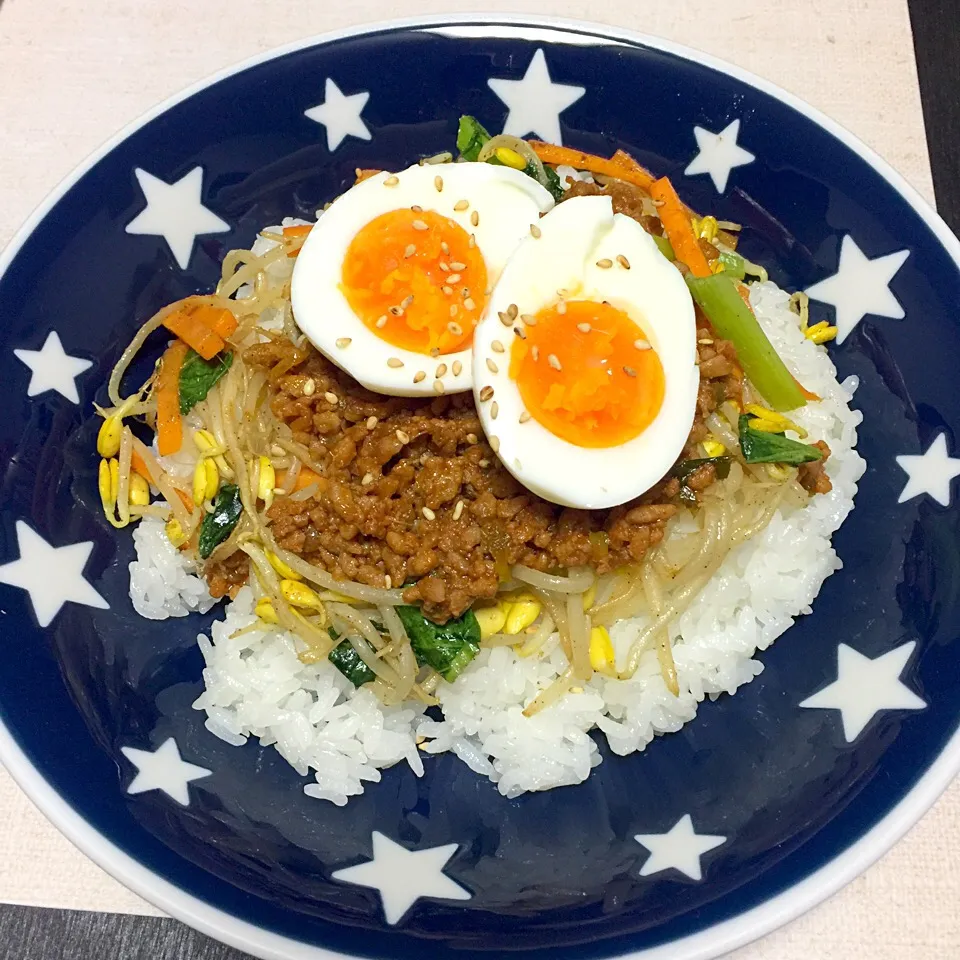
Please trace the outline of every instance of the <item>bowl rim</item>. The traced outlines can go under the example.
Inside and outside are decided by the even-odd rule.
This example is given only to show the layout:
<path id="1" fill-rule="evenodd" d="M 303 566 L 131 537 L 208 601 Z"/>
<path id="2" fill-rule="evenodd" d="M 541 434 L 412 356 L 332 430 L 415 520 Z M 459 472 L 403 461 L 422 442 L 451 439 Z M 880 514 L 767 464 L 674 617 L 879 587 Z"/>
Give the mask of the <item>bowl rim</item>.
<path id="1" fill-rule="evenodd" d="M 84 159 L 48 193 L 0 253 L 0 279 L 4 275 L 28 238 L 53 208 L 90 169 L 136 131 L 171 108 L 219 82 L 248 69 L 297 51 L 353 38 L 407 30 L 419 30 L 452 36 L 489 35 L 492 28 L 504 27 L 507 36 L 553 42 L 589 43 L 590 39 L 655 49 L 719 72 L 767 94 L 811 120 L 868 163 L 912 207 L 960 269 L 960 242 L 936 211 L 902 175 L 857 136 L 796 95 L 731 62 L 674 41 L 599 22 L 535 14 L 479 12 L 389 19 L 323 32 L 267 50 L 226 67 L 178 91 L 127 124 Z M 804 879 L 751 909 L 692 934 L 648 948 L 612 955 L 620 960 L 712 960 L 772 932 L 827 899 L 882 857 L 933 805 L 960 770 L 960 724 L 936 758 L 904 797 L 862 836 Z M 266 960 L 355 960 L 355 956 L 280 935 L 218 908 L 186 892 L 144 866 L 89 824 L 35 768 L 4 721 L 0 718 L 0 762 L 36 806 L 67 839 L 115 879 L 169 915 L 222 942 Z"/>

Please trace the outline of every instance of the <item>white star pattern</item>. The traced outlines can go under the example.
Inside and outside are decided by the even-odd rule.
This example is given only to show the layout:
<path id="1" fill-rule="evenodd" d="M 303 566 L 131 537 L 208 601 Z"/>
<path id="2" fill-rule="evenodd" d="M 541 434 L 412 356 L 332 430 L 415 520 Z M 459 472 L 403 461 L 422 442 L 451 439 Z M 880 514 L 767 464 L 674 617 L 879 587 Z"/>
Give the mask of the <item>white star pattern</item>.
<path id="1" fill-rule="evenodd" d="M 547 142 L 562 144 L 559 115 L 583 96 L 586 91 L 584 87 L 554 83 L 551 79 L 543 50 L 537 49 L 522 79 L 516 80 L 492 78 L 488 80 L 488 85 L 509 110 L 503 130 L 504 134 L 520 137 L 534 134 Z"/>
<path id="2" fill-rule="evenodd" d="M 386 921 L 392 925 L 398 923 L 416 901 L 423 897 L 442 899 L 466 900 L 472 898 L 470 893 L 442 872 L 443 868 L 459 847 L 456 843 L 415 851 L 410 851 L 375 830 L 372 834 L 373 860 L 337 871 L 332 874 L 333 878 L 344 882 L 377 889 L 380 894 Z"/>
<path id="3" fill-rule="evenodd" d="M 202 204 L 203 169 L 197 166 L 175 183 L 169 184 L 140 168 L 134 171 L 147 205 L 125 228 L 127 234 L 158 236 L 163 237 L 180 268 L 185 270 L 188 266 L 197 236 L 228 231 L 231 226 Z"/>
<path id="4" fill-rule="evenodd" d="M 926 707 L 926 702 L 901 683 L 900 676 L 917 645 L 912 640 L 874 659 L 870 659 L 844 643 L 838 644 L 837 663 L 837 680 L 799 704 L 801 708 L 834 709 L 841 711 L 844 734 L 848 743 L 854 741 L 878 712 L 895 709 L 917 710 Z"/>
<path id="5" fill-rule="evenodd" d="M 17 521 L 16 528 L 20 558 L 0 566 L 0 582 L 27 591 L 40 627 L 46 627 L 52 622 L 65 602 L 71 602 L 100 609 L 109 609 L 109 605 L 83 576 L 83 570 L 93 548 L 93 543 L 89 541 L 57 547 L 52 546 L 23 521 Z"/>
<path id="6" fill-rule="evenodd" d="M 371 133 L 360 116 L 370 96 L 369 92 L 360 92 L 345 96 L 331 78 L 325 80 L 325 99 L 323 103 L 306 110 L 305 114 L 309 119 L 325 126 L 326 130 L 328 151 L 332 152 L 350 135 L 363 140 L 371 140 Z"/>
<path id="7" fill-rule="evenodd" d="M 727 838 L 719 835 L 697 834 L 694 829 L 691 816 L 686 814 L 665 834 L 636 834 L 634 839 L 651 852 L 640 871 L 640 876 L 646 876 L 670 869 L 675 869 L 692 879 L 699 882 L 702 878 L 701 859 L 703 854 L 723 844 Z"/>
<path id="8" fill-rule="evenodd" d="M 837 343 L 842 343 L 867 313 L 900 320 L 905 316 L 902 306 L 889 289 L 889 284 L 909 255 L 906 249 L 872 259 L 866 257 L 851 236 L 847 234 L 842 241 L 837 272 L 832 276 L 818 282 L 806 290 L 807 295 L 813 299 L 834 305 L 836 315 L 835 323 L 838 328 Z"/>
<path id="9" fill-rule="evenodd" d="M 895 460 L 909 477 L 897 501 L 901 503 L 925 493 L 944 506 L 949 506 L 951 498 L 950 487 L 952 479 L 960 475 L 960 458 L 949 457 L 945 434 L 940 433 L 922 455 L 898 455 Z"/>
<path id="10" fill-rule="evenodd" d="M 31 370 L 31 377 L 27 392 L 30 397 L 54 390 L 75 404 L 79 404 L 79 396 L 75 378 L 92 366 L 92 362 L 65 353 L 59 335 L 54 331 L 50 331 L 40 350 L 14 349 L 14 355 Z"/>
<path id="11" fill-rule="evenodd" d="M 184 761 L 174 738 L 170 737 L 154 752 L 128 747 L 121 748 L 122 753 L 137 769 L 137 774 L 126 790 L 128 794 L 137 794 L 153 790 L 160 790 L 183 806 L 189 806 L 190 800 L 188 785 L 191 782 L 211 775 L 212 771 Z"/>
<path id="12" fill-rule="evenodd" d="M 683 172 L 687 176 L 709 174 L 718 193 L 723 193 L 726 188 L 732 169 L 753 162 L 756 156 L 741 147 L 737 143 L 740 125 L 740 119 L 735 119 L 717 134 L 702 127 L 694 126 L 694 134 L 700 151 Z"/>

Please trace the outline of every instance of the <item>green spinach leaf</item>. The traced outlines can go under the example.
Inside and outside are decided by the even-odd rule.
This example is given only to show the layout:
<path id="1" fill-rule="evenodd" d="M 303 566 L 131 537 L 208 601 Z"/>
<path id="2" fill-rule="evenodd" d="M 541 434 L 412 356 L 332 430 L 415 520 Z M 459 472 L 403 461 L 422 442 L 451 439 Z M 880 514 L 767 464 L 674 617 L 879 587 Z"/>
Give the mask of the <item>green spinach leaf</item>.
<path id="1" fill-rule="evenodd" d="M 478 621 L 471 610 L 458 618 L 441 625 L 427 619 L 417 606 L 397 606 L 396 610 L 405 628 L 418 663 L 432 667 L 449 682 L 453 682 L 478 653 L 481 635 Z"/>
<path id="2" fill-rule="evenodd" d="M 787 438 L 781 433 L 771 433 L 755 430 L 749 425 L 754 418 L 747 414 L 742 414 L 739 418 L 739 434 L 742 453 L 747 463 L 781 463 L 793 466 L 822 459 L 823 453 L 818 447 Z"/>
<path id="3" fill-rule="evenodd" d="M 365 664 L 348 639 L 345 639 L 332 649 L 328 655 L 329 660 L 356 688 L 376 679 L 374 672 Z M 333 640 L 338 640 L 340 635 L 332 627 L 327 630 Z"/>
<path id="4" fill-rule="evenodd" d="M 233 354 L 229 352 L 221 352 L 208 361 L 204 359 L 191 349 L 187 353 L 180 371 L 179 391 L 180 413 L 184 416 L 199 402 L 205 398 L 210 390 L 229 369 L 233 359 Z"/>
<path id="5" fill-rule="evenodd" d="M 476 161 L 482 147 L 492 137 L 489 133 L 475 117 L 464 115 L 460 117 L 456 145 L 462 158 L 469 161 Z"/>
<path id="6" fill-rule="evenodd" d="M 725 479 L 729 474 L 731 458 L 728 454 L 716 457 L 687 459 L 679 462 L 673 469 L 672 473 L 683 483 L 702 465 L 714 463 L 717 479 Z"/>
<path id="7" fill-rule="evenodd" d="M 239 487 L 231 484 L 224 484 L 220 489 L 214 503 L 213 513 L 205 514 L 200 529 L 198 547 L 198 553 L 202 559 L 207 559 L 216 547 L 226 539 L 236 526 L 243 511 Z"/>

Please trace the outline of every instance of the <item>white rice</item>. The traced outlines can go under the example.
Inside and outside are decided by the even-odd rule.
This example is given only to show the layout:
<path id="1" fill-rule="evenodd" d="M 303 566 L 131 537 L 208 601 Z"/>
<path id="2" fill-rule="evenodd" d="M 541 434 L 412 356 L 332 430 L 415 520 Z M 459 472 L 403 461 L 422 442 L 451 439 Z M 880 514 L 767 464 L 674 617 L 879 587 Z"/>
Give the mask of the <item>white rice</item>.
<path id="1" fill-rule="evenodd" d="M 365 689 L 356 690 L 329 664 L 304 666 L 296 656 L 296 639 L 279 631 L 256 629 L 231 640 L 232 633 L 254 623 L 251 591 L 244 589 L 213 629 L 212 641 L 201 635 L 206 691 L 194 705 L 207 713 L 206 727 L 229 743 L 241 744 L 251 735 L 275 747 L 302 774 L 315 773 L 305 793 L 340 804 L 363 790 L 363 781 L 380 779 L 378 770 L 405 759 L 419 776 L 422 770 L 418 749 L 428 753 L 453 752 L 473 770 L 493 780 L 505 797 L 584 781 L 601 757 L 588 731 L 599 728 L 615 753 L 623 755 L 643 749 L 655 735 L 675 731 L 694 717 L 702 699 L 733 692 L 763 671 L 753 654 L 768 647 L 799 615 L 808 613 L 824 579 L 842 566 L 829 541 L 850 510 L 865 463 L 854 450 L 861 414 L 849 408 L 856 378 L 841 385 L 826 351 L 803 337 L 785 293 L 770 282 L 751 286 L 751 304 L 776 349 L 800 381 L 823 399 L 791 414 L 815 439 L 824 439 L 833 451 L 826 468 L 834 486 L 830 493 L 812 497 L 804 507 L 776 514 L 765 532 L 732 551 L 709 584 L 672 629 L 680 696 L 674 697 L 664 685 L 655 653 L 650 650 L 630 681 L 614 680 L 598 675 L 583 688 L 529 719 L 521 710 L 567 666 L 555 636 L 539 658 L 519 658 L 509 646 L 483 650 L 454 684 L 440 684 L 442 722 L 425 717 L 419 704 L 384 709 Z M 170 548 L 157 521 L 144 521 L 134 536 L 139 556 L 135 605 L 157 614 L 163 604 L 172 616 L 210 604 L 182 557 Z M 646 618 L 617 623 L 611 631 L 620 666 Z M 155 584 L 146 603 L 143 583 L 149 574 L 163 579 L 163 595 Z"/>

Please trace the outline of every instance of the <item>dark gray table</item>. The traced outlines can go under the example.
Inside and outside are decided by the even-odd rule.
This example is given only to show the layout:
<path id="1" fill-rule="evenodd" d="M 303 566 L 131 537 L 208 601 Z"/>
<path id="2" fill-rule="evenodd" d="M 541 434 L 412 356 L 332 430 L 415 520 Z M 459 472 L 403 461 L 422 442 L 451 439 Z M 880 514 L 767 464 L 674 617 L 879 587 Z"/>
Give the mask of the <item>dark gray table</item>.
<path id="1" fill-rule="evenodd" d="M 0 960 L 244 960 L 249 956 L 223 946 L 175 921 L 168 919 L 30 907 L 0 904 Z M 960 0 L 909 0 L 921 94 L 931 165 L 939 212 L 954 231 L 960 233 Z"/>

